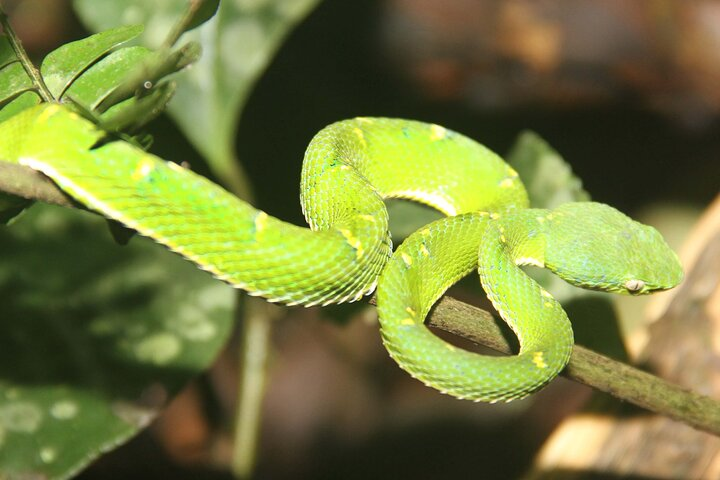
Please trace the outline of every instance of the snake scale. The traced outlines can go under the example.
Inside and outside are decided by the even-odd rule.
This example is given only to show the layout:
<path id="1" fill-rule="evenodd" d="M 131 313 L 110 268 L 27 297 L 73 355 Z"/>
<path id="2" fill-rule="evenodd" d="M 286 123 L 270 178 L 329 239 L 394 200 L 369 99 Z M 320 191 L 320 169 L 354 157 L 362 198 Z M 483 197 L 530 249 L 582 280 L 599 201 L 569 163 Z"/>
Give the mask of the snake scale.
<path id="1" fill-rule="evenodd" d="M 114 141 L 92 124 L 59 104 L 46 104 L 23 111 L 0 125 L 0 158 L 26 165 L 47 175 L 65 192 L 90 209 L 118 221 L 168 247 L 224 281 L 251 294 L 287 304 L 317 305 L 357 300 L 375 290 L 382 337 L 389 352 L 401 367 L 428 385 L 456 397 L 491 402 L 521 398 L 543 387 L 566 366 L 574 343 L 570 322 L 560 304 L 520 268 L 523 264 L 544 267 L 576 286 L 619 293 L 642 294 L 674 287 L 683 277 L 678 258 L 655 229 L 636 222 L 609 206 L 591 202 L 567 203 L 552 211 L 528 208 L 528 196 L 516 172 L 494 153 L 465 136 L 434 124 L 388 118 L 358 118 L 334 123 L 316 134 L 306 151 L 301 176 L 301 204 L 310 229 L 289 224 L 258 210 L 201 176 L 122 141 Z M 458 348 L 433 335 L 423 323 L 428 311 L 449 286 L 475 269 L 495 309 L 517 335 L 521 346 L 518 355 L 498 357 L 484 356 Z M 384 198 L 408 198 L 433 207 L 447 216 L 412 233 L 393 253 Z"/>

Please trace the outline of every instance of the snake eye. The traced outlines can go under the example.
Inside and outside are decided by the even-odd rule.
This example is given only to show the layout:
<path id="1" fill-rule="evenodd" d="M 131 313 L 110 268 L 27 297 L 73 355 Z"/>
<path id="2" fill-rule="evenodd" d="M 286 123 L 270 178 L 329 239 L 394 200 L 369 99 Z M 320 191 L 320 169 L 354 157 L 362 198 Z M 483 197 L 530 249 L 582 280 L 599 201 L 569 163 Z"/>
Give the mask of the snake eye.
<path id="1" fill-rule="evenodd" d="M 624 285 L 625 288 L 631 293 L 636 293 L 640 291 L 645 287 L 645 283 L 641 280 L 633 279 L 632 280 L 628 280 Z"/>

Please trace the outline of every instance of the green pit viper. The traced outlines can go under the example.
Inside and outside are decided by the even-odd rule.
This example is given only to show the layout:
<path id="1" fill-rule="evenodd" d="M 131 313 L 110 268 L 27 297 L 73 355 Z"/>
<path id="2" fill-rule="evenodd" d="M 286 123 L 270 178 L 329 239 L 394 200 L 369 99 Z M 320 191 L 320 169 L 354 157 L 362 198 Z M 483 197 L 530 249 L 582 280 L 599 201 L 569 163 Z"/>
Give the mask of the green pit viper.
<path id="1" fill-rule="evenodd" d="M 388 118 L 358 118 L 329 125 L 313 138 L 305 154 L 301 180 L 301 204 L 310 229 L 289 224 L 260 211 L 201 176 L 122 141 L 113 141 L 94 125 L 59 104 L 45 104 L 17 114 L 0 126 L 0 158 L 40 170 L 79 203 L 148 236 L 237 288 L 285 304 L 317 305 L 357 300 L 375 290 L 382 337 L 389 352 L 402 368 L 428 385 L 456 397 L 491 402 L 521 398 L 543 387 L 566 366 L 574 343 L 571 324 L 559 303 L 519 267 L 526 265 L 545 267 L 576 286 L 620 293 L 642 294 L 674 287 L 683 276 L 678 258 L 655 229 L 636 222 L 609 206 L 590 202 L 567 203 L 552 211 L 529 208 L 527 193 L 516 172 L 497 155 L 465 136 L 434 124 Z M 485 357 L 456 347 L 433 335 L 423 323 L 428 311 L 448 287 L 477 268 L 481 283 L 499 314 L 518 336 L 521 347 L 517 356 Z M 448 216 L 413 232 L 393 254 L 388 226 L 386 198 L 405 198 L 425 203 Z"/>

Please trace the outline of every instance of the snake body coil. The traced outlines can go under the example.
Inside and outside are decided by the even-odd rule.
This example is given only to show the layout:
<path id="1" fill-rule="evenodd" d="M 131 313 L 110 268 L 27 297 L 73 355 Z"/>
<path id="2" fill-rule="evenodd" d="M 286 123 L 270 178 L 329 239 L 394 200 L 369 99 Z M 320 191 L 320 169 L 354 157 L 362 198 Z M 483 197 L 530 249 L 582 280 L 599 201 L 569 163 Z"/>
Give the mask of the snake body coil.
<path id="1" fill-rule="evenodd" d="M 683 276 L 677 258 L 654 228 L 641 225 L 608 206 L 591 202 L 566 204 L 553 211 L 529 209 L 527 195 L 516 173 L 495 154 L 468 138 L 436 125 L 397 119 L 359 118 L 330 125 L 317 134 L 306 151 L 301 183 L 301 202 L 310 229 L 288 224 L 252 207 L 203 177 L 118 140 L 95 146 L 104 133 L 62 106 L 47 104 L 22 112 L 0 125 L 0 158 L 24 164 L 44 173 L 77 201 L 169 247 L 230 284 L 274 301 L 307 305 L 354 301 L 376 289 L 383 341 L 400 366 L 429 385 L 460 398 L 490 401 L 518 399 L 540 388 L 557 375 L 567 362 L 574 342 L 570 325 L 562 306 L 519 268 L 523 263 L 546 267 L 577 286 L 626 293 L 646 293 L 675 286 Z M 501 316 L 520 337 L 520 355 L 507 357 L 485 357 L 455 347 L 432 335 L 423 322 L 430 308 L 451 284 L 478 267 L 483 287 Z M 449 215 L 413 233 L 393 255 L 384 198 L 412 198 Z"/>

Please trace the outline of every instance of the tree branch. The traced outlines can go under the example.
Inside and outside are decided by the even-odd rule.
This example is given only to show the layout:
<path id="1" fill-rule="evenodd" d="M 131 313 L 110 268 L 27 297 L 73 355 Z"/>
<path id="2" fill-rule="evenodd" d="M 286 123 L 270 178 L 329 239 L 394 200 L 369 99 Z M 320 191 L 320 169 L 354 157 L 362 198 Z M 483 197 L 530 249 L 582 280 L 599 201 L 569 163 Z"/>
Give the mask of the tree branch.
<path id="1" fill-rule="evenodd" d="M 0 161 L 0 191 L 30 200 L 35 200 L 51 204 L 74 208 L 82 208 L 79 204 L 74 201 L 67 195 L 53 182 L 43 174 L 28 167 L 3 161 Z"/>
<path id="2" fill-rule="evenodd" d="M 656 376 L 599 354 L 576 344 L 568 365 L 562 374 L 567 378 L 589 386 L 646 409 L 682 422 L 701 430 L 720 436 L 720 402 L 670 383 Z M 511 348 L 492 315 L 488 312 L 446 296 L 438 302 L 427 320 L 428 325 L 441 329 L 503 353 L 512 353 Z M 0 161 L 0 190 L 24 198 L 68 207 L 81 208 L 45 176 L 27 167 Z"/>
<path id="3" fill-rule="evenodd" d="M 562 375 L 572 380 L 589 386 L 646 409 L 682 422 L 695 428 L 720 436 L 720 402 L 668 382 L 654 375 L 609 358 L 581 346 L 575 345 L 570 361 Z M 503 353 L 512 353 L 510 346 L 490 313 L 446 296 L 438 302 L 427 321 L 428 325 L 444 330 Z"/>

